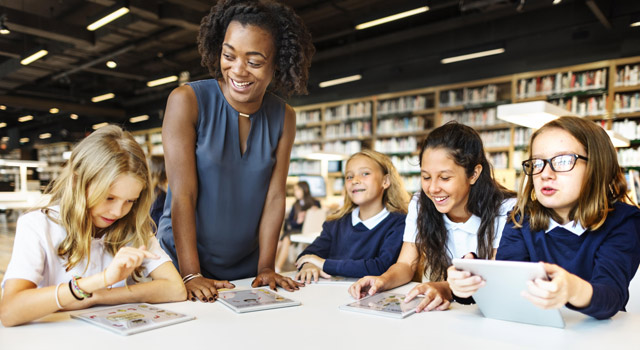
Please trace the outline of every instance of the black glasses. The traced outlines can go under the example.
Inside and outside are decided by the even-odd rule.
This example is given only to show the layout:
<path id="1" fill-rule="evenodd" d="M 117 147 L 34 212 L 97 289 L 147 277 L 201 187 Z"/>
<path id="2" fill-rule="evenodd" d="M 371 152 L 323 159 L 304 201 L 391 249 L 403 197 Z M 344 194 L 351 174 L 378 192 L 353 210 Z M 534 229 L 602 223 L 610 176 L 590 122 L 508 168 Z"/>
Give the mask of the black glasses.
<path id="1" fill-rule="evenodd" d="M 541 173 L 544 169 L 547 163 L 548 163 L 554 172 L 567 172 L 573 169 L 578 159 L 588 160 L 588 158 L 577 154 L 564 154 L 555 156 L 549 159 L 538 159 L 536 158 L 527 160 L 522 162 L 523 170 L 526 175 L 535 175 Z"/>

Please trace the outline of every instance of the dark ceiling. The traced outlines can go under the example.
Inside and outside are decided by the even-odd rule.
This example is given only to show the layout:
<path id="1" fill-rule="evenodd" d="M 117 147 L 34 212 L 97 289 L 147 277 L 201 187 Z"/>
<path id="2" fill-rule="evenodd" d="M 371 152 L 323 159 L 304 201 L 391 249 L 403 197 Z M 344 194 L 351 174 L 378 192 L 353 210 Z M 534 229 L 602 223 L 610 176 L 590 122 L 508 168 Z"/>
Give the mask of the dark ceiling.
<path id="1" fill-rule="evenodd" d="M 640 55 L 640 27 L 631 28 L 629 24 L 640 12 L 640 0 L 565 0 L 554 6 L 552 0 L 447 0 L 415 1 L 365 0 L 285 0 L 304 20 L 312 33 L 317 51 L 312 64 L 308 95 L 291 99 L 292 106 L 449 83 L 612 58 Z M 189 80 L 208 79 L 207 71 L 201 67 L 195 40 L 200 20 L 208 11 L 213 1 L 199 0 L 130 0 L 130 13 L 94 32 L 86 30 L 87 24 L 117 2 L 110 0 L 0 0 L 0 16 L 4 15 L 11 34 L 0 36 L 0 104 L 7 107 L 0 111 L 1 136 L 10 136 L 9 147 L 18 147 L 17 137 L 29 137 L 31 146 L 44 131 L 54 135 L 45 142 L 74 141 L 82 137 L 93 125 L 104 121 L 122 124 L 129 129 L 145 129 L 160 126 L 166 98 L 177 82 L 152 88 L 146 87 L 146 82 L 160 77 L 188 72 Z M 448 65 L 440 65 L 440 59 L 451 53 L 463 52 L 496 45 L 505 46 L 505 54 Z M 429 12 L 361 31 L 354 30 L 355 24 L 425 5 L 431 7 Z M 361 81 L 323 89 L 318 88 L 318 82 L 355 73 L 364 75 Z M 21 58 L 39 48 L 46 48 L 50 54 L 27 66 L 19 64 Z M 112 91 L 116 98 L 92 104 L 91 97 Z M 149 121 L 130 125 L 128 118 L 143 114 L 150 115 Z M 34 120 L 21 123 L 16 119 L 25 115 L 34 115 Z M 104 64 L 109 60 L 115 61 L 118 67 L 111 69 Z M 53 106 L 61 110 L 55 114 L 48 112 Z M 77 120 L 69 118 L 72 113 L 78 114 Z"/>

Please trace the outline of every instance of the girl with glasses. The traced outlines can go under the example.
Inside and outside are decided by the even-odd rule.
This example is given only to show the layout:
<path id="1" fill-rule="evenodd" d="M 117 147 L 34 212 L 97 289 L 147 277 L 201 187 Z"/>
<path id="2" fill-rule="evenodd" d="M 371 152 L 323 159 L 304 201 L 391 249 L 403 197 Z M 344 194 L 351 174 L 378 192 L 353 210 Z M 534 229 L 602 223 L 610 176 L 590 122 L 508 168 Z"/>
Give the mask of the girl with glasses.
<path id="1" fill-rule="evenodd" d="M 530 147 L 532 158 L 522 163 L 526 179 L 521 187 L 519 200 L 510 217 L 512 223 L 505 227 L 497 255 L 497 260 L 530 261 L 541 261 L 550 279 L 530 281 L 524 296 L 537 306 L 543 308 L 559 308 L 565 306 L 599 319 L 609 318 L 625 307 L 629 298 L 628 286 L 640 263 L 640 209 L 625 203 L 627 187 L 623 173 L 618 164 L 615 150 L 605 131 L 593 122 L 574 117 L 563 117 L 546 124 L 532 135 Z M 450 282 L 454 294 L 464 297 L 469 296 L 482 285 L 481 277 L 454 270 L 449 275 L 458 279 Z"/>

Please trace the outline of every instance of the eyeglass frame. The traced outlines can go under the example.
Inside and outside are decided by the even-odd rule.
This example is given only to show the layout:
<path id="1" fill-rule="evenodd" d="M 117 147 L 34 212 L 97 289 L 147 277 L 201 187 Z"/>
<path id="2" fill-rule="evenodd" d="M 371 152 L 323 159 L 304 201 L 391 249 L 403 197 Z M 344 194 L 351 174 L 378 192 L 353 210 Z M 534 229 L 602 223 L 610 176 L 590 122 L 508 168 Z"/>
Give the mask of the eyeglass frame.
<path id="1" fill-rule="evenodd" d="M 582 159 L 588 162 L 588 157 L 582 156 L 578 154 L 561 154 L 547 159 L 537 158 L 533 158 L 526 160 L 522 162 L 523 171 L 526 175 L 530 176 L 537 175 L 543 172 L 548 163 L 552 171 L 557 172 L 567 172 L 572 171 L 577 163 L 577 160 Z M 559 171 L 555 169 L 552 163 L 552 160 L 558 157 L 562 157 L 563 156 L 573 156 L 574 162 L 570 169 L 564 170 Z M 534 161 L 535 160 L 539 160 L 543 161 L 543 166 L 539 172 L 533 173 L 533 170 L 529 175 L 526 170 L 525 163 Z"/>

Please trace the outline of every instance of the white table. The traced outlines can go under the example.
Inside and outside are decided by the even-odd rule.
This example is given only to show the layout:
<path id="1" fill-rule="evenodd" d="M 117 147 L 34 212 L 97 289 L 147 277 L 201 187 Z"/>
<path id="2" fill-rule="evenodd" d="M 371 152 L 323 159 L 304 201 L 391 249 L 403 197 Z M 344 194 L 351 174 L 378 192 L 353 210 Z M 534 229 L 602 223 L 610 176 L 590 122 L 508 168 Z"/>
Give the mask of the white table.
<path id="1" fill-rule="evenodd" d="M 0 328 L 0 350 L 36 349 L 109 349 L 258 349 L 389 349 L 433 349 L 437 346 L 443 349 L 551 349 L 640 349 L 640 313 L 619 313 L 610 320 L 599 321 L 569 310 L 563 310 L 567 328 L 560 329 L 507 322 L 483 318 L 476 306 L 453 305 L 449 311 L 414 314 L 402 320 L 339 310 L 338 306 L 353 300 L 347 293 L 348 285 L 310 285 L 292 293 L 279 289 L 283 295 L 301 301 L 302 306 L 242 314 L 236 314 L 219 303 L 184 302 L 160 305 L 164 308 L 196 316 L 195 320 L 130 336 L 121 336 L 81 321 L 70 319 L 68 313 L 57 313 L 32 324 L 11 328 Z M 248 287 L 251 279 L 236 281 L 236 287 Z M 410 285 L 396 289 L 401 292 L 408 292 Z"/>

